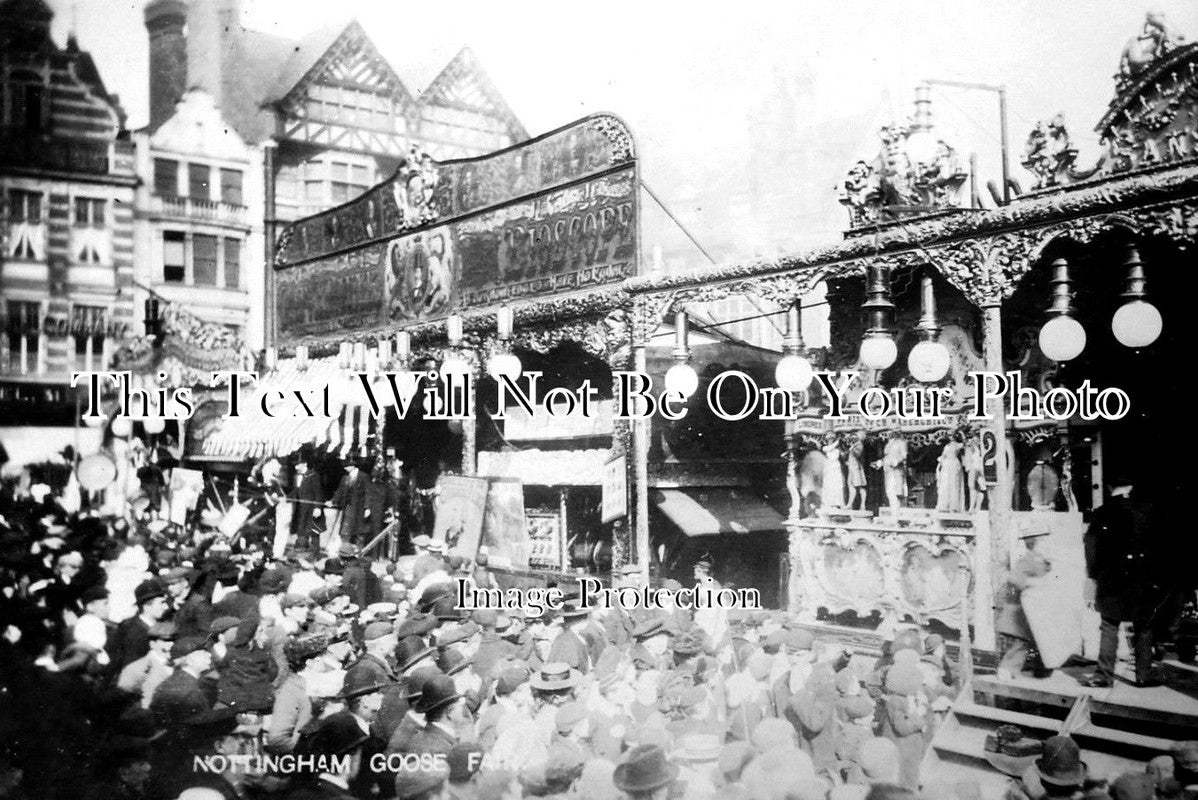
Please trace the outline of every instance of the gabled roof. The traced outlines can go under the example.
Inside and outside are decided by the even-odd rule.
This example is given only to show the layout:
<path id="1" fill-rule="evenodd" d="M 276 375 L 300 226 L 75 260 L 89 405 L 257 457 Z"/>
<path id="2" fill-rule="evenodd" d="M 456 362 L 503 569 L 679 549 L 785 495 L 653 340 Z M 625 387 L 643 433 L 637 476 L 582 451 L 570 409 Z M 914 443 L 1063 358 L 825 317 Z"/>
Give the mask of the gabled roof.
<path id="1" fill-rule="evenodd" d="M 396 69 L 405 86 L 414 97 L 421 96 L 445 70 L 452 61 L 466 46 L 462 41 L 435 46 L 409 62 L 397 66 Z"/>
<path id="2" fill-rule="evenodd" d="M 423 104 L 448 104 L 463 103 L 487 109 L 505 122 L 513 139 L 520 140 L 529 138 L 527 132 L 488 75 L 471 47 L 463 46 L 425 90 L 420 93 L 419 102 Z"/>
<path id="3" fill-rule="evenodd" d="M 377 62 L 383 69 L 383 79 L 390 84 L 393 91 L 406 101 L 412 99 L 402 80 L 388 60 L 381 54 L 372 40 L 357 20 L 350 20 L 322 27 L 303 37 L 296 45 L 292 56 L 285 65 L 267 100 L 279 101 L 284 99 L 299 85 L 311 76 L 332 65 L 338 54 L 338 49 L 351 43 L 360 44 Z"/>

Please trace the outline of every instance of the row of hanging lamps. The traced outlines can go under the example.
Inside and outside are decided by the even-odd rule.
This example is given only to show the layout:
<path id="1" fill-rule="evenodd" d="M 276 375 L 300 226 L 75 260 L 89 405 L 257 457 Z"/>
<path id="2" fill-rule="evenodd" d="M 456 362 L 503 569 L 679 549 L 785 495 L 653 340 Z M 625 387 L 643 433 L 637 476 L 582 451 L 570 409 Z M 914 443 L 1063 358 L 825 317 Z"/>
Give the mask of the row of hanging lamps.
<path id="1" fill-rule="evenodd" d="M 697 390 L 699 381 L 698 375 L 689 363 L 689 319 L 686 311 L 676 311 L 675 316 L 675 345 L 672 355 L 675 363 L 669 368 L 664 378 L 666 391 L 688 399 Z"/>
<path id="2" fill-rule="evenodd" d="M 814 376 L 814 370 L 809 360 L 802 355 L 803 345 L 801 325 L 801 300 L 796 299 L 787 310 L 786 331 L 782 346 L 783 356 L 775 367 L 775 381 L 780 388 L 795 392 L 805 391 L 810 385 Z"/>
<path id="3" fill-rule="evenodd" d="M 1146 347 L 1154 343 L 1163 332 L 1163 320 L 1160 311 L 1152 304 L 1146 301 L 1146 281 L 1143 264 L 1140 258 L 1138 249 L 1133 246 L 1129 248 L 1124 264 L 1126 271 L 1124 291 L 1121 296 L 1126 301 L 1113 315 L 1111 323 L 1113 335 L 1124 346 L 1135 349 Z"/>
<path id="4" fill-rule="evenodd" d="M 941 328 L 937 318 L 934 281 L 931 271 L 925 269 L 921 277 L 921 316 L 915 328 L 921 340 L 910 351 L 907 362 L 909 372 L 915 379 L 925 383 L 935 383 L 944 378 L 950 368 L 950 355 L 946 347 L 939 340 Z"/>
<path id="5" fill-rule="evenodd" d="M 497 311 L 497 336 L 499 344 L 497 352 L 490 357 L 487 364 L 488 374 L 498 382 L 503 376 L 515 381 L 522 373 L 522 364 L 518 356 L 511 352 L 511 345 L 514 329 L 514 312 L 509 306 L 501 306 Z"/>
<path id="6" fill-rule="evenodd" d="M 885 370 L 895 362 L 898 353 L 892 327 L 892 319 L 895 306 L 890 297 L 889 280 L 889 270 L 883 264 L 870 264 L 867 270 L 866 300 L 862 306 L 867 316 L 867 327 L 860 346 L 859 359 L 865 367 L 875 370 Z"/>
<path id="7" fill-rule="evenodd" d="M 1050 318 L 1040 329 L 1038 337 L 1039 347 L 1048 358 L 1060 362 L 1067 362 L 1077 357 L 1084 350 L 1087 340 L 1086 330 L 1074 317 L 1076 311 L 1072 303 L 1073 293 L 1068 261 L 1063 258 L 1057 258 L 1051 263 L 1052 277 L 1051 304 L 1047 312 Z"/>

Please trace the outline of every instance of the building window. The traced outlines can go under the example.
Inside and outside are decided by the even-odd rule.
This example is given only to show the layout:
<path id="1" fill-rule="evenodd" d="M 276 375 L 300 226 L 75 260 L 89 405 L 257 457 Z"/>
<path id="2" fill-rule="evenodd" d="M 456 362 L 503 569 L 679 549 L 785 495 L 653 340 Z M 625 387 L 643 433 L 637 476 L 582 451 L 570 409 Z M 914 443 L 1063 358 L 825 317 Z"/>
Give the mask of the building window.
<path id="1" fill-rule="evenodd" d="M 157 196 L 173 199 L 178 198 L 178 181 L 179 163 L 175 160 L 155 158 L 154 163 L 154 191 Z"/>
<path id="2" fill-rule="evenodd" d="M 196 164 L 188 164 L 189 198 L 194 200 L 211 201 L 210 185 L 211 175 L 211 169 L 208 165 Z"/>
<path id="3" fill-rule="evenodd" d="M 21 190 L 9 190 L 7 210 L 9 225 L 7 241 L 7 257 L 14 260 L 41 261 L 45 259 L 45 228 L 42 224 L 42 197 L 40 193 Z"/>
<path id="4" fill-rule="evenodd" d="M 292 165 L 285 165 L 280 168 L 277 174 L 275 186 L 275 192 L 277 200 L 289 201 L 293 202 L 296 198 L 296 194 L 298 182 L 298 170 L 296 166 Z"/>
<path id="5" fill-rule="evenodd" d="M 240 288 L 240 266 L 241 244 L 240 239 L 226 238 L 224 242 L 224 287 L 233 289 Z"/>
<path id="6" fill-rule="evenodd" d="M 41 221 L 41 204 L 42 198 L 41 193 L 21 190 L 9 190 L 8 195 L 8 219 L 13 222 L 20 222 L 38 225 Z"/>
<path id="7" fill-rule="evenodd" d="M 33 374 L 38 372 L 40 337 L 40 303 L 27 301 L 10 301 L 6 305 L 7 318 L 6 331 L 9 358 L 8 371 L 17 374 Z"/>
<path id="8" fill-rule="evenodd" d="M 186 262 L 185 233 L 178 231 L 163 231 L 163 280 L 167 283 L 177 283 L 181 284 L 186 282 Z"/>
<path id="9" fill-rule="evenodd" d="M 192 240 L 192 255 L 193 281 L 195 285 L 215 286 L 217 282 L 217 236 L 195 234 Z"/>
<path id="10" fill-rule="evenodd" d="M 98 306 L 85 306 L 77 305 L 73 308 L 72 331 L 75 348 L 74 367 L 75 371 L 91 371 L 105 368 L 103 356 L 106 309 Z"/>
<path id="11" fill-rule="evenodd" d="M 221 189 L 221 200 L 225 203 L 239 206 L 243 205 L 243 194 L 242 185 L 243 174 L 240 170 L 220 169 Z"/>
<path id="12" fill-rule="evenodd" d="M 100 228 L 104 227 L 106 201 L 99 199 L 76 197 L 75 202 L 75 225 L 82 227 L 95 227 Z"/>
<path id="13" fill-rule="evenodd" d="M 106 201 L 98 199 L 77 197 L 74 202 L 74 219 L 75 231 L 73 235 L 73 250 L 76 263 L 89 264 L 105 263 L 107 247 L 103 231 L 105 220 Z"/>
<path id="14" fill-rule="evenodd" d="M 370 186 L 370 174 L 368 169 L 362 165 L 339 162 L 331 162 L 331 198 L 334 203 L 341 203 L 356 197 Z"/>

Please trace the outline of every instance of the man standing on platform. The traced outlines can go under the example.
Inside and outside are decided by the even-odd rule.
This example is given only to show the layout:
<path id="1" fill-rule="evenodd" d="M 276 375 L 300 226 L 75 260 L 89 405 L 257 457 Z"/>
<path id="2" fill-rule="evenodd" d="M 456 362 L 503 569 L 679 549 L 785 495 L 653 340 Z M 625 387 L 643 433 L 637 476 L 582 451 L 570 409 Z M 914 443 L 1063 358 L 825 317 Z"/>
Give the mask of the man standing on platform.
<path id="1" fill-rule="evenodd" d="M 366 493 L 368 478 L 363 472 L 365 459 L 360 460 L 352 459 L 345 466 L 346 474 L 342 479 L 331 501 L 333 507 L 339 509 L 340 537 L 343 542 L 359 545 L 366 544 L 361 540 L 365 531 L 366 513 Z"/>
<path id="2" fill-rule="evenodd" d="M 1160 585 L 1162 572 L 1156 558 L 1151 504 L 1136 495 L 1131 477 L 1113 473 L 1107 487 L 1111 498 L 1095 511 L 1084 540 L 1088 578 L 1087 601 L 1095 603 L 1101 617 L 1101 635 L 1097 672 L 1082 680 L 1083 686 L 1108 687 L 1113 684 L 1120 622 L 1129 621 L 1133 624 L 1133 647 L 1135 663 L 1135 685 L 1141 686 L 1153 685 L 1150 673 L 1153 649 L 1152 625 L 1157 610 L 1164 600 Z"/>

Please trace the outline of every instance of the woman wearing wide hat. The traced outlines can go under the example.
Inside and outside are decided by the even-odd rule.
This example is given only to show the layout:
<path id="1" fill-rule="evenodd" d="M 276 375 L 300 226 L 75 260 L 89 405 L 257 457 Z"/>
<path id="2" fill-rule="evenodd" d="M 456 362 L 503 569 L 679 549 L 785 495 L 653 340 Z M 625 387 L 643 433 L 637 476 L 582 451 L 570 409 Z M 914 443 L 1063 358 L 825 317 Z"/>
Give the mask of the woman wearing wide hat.
<path id="1" fill-rule="evenodd" d="M 664 751 L 659 745 L 639 745 L 628 752 L 625 758 L 614 770 L 613 781 L 616 787 L 635 800 L 655 800 L 669 796 L 672 786 L 679 774 L 679 767 L 668 760 Z"/>

